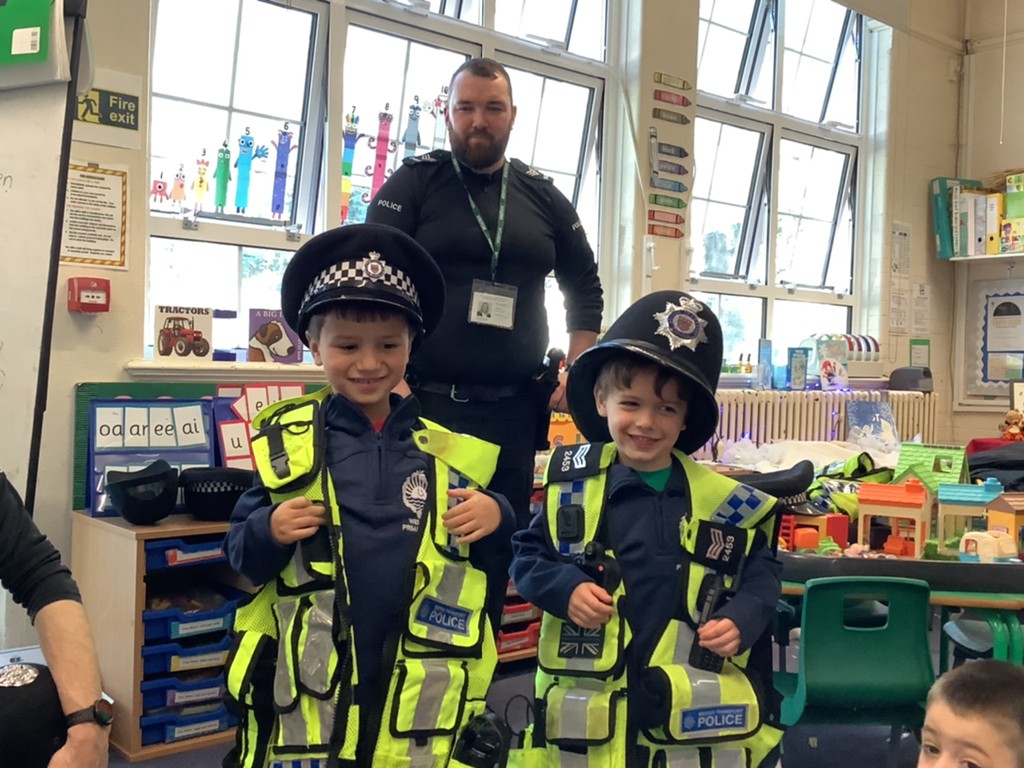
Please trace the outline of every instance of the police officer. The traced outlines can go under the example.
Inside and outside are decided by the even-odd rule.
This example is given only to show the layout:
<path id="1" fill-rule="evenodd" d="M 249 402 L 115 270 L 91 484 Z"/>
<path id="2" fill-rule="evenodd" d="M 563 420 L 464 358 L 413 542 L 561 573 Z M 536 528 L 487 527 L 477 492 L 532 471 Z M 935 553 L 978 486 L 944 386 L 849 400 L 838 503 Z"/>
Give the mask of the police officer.
<path id="1" fill-rule="evenodd" d="M 508 498 L 516 512 L 519 528 L 528 525 L 536 449 L 546 446 L 549 411 L 565 411 L 564 378 L 536 381 L 548 344 L 544 282 L 552 270 L 565 297 L 567 327 L 570 335 L 568 361 L 593 344 L 601 324 L 602 292 L 592 251 L 573 207 L 548 178 L 518 160 L 506 160 L 505 153 L 516 114 L 508 71 L 492 59 L 471 59 L 458 68 L 451 79 L 446 122 L 453 151 L 439 150 L 407 160 L 380 189 L 369 208 L 366 220 L 395 226 L 410 234 L 434 256 L 442 270 L 447 292 L 447 311 L 434 337 L 425 341 L 412 360 L 408 381 L 420 400 L 424 414 L 454 430 L 473 434 L 502 446 L 492 488 Z"/>

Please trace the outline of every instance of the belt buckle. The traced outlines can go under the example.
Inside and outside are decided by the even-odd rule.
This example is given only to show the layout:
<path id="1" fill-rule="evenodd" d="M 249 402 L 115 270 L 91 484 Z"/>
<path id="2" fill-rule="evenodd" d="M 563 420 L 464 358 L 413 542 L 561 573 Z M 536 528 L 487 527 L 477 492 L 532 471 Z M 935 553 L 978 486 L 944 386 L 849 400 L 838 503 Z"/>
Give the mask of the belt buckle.
<path id="1" fill-rule="evenodd" d="M 452 383 L 450 390 L 450 397 L 453 401 L 462 403 L 469 402 L 469 398 L 461 398 L 457 396 L 456 391 L 458 385 Z"/>

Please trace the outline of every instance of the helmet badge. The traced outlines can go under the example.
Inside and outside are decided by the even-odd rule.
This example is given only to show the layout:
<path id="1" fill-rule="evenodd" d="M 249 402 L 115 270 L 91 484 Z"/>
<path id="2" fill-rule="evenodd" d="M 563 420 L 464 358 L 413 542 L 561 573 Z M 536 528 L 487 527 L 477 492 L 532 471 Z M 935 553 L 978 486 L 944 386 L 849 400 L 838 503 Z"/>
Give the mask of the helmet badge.
<path id="1" fill-rule="evenodd" d="M 658 327 L 655 333 L 667 338 L 672 351 L 684 346 L 695 352 L 699 344 L 707 342 L 708 338 L 705 331 L 708 321 L 700 317 L 699 313 L 703 310 L 703 306 L 695 300 L 689 297 L 681 297 L 678 304 L 667 303 L 663 312 L 655 313 L 653 317 L 658 323 Z"/>
<path id="2" fill-rule="evenodd" d="M 369 279 L 373 281 L 377 281 L 383 277 L 385 269 L 384 264 L 380 259 L 381 257 L 380 253 L 375 251 L 368 252 L 368 259 L 365 259 L 362 264 L 364 272 Z"/>

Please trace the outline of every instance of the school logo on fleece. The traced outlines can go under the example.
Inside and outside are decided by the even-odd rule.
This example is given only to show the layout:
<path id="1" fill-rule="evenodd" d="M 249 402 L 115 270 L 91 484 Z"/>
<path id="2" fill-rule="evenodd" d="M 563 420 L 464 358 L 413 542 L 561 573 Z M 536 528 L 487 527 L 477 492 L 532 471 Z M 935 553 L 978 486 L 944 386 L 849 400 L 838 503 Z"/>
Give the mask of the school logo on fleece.
<path id="1" fill-rule="evenodd" d="M 428 482 L 425 471 L 419 470 L 409 475 L 403 483 L 402 490 L 402 501 L 412 514 L 402 528 L 407 531 L 415 532 L 419 530 L 421 517 L 426 503 L 428 492 Z"/>

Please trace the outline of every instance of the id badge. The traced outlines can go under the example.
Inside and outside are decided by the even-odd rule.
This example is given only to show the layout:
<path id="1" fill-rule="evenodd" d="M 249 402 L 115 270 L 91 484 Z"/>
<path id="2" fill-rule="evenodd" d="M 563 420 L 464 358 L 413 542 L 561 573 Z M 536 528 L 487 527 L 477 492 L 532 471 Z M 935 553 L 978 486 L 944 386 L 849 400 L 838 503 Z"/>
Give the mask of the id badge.
<path id="1" fill-rule="evenodd" d="M 515 307 L 518 290 L 516 286 L 477 279 L 473 281 L 468 321 L 474 324 L 485 325 L 510 330 L 514 327 Z"/>

